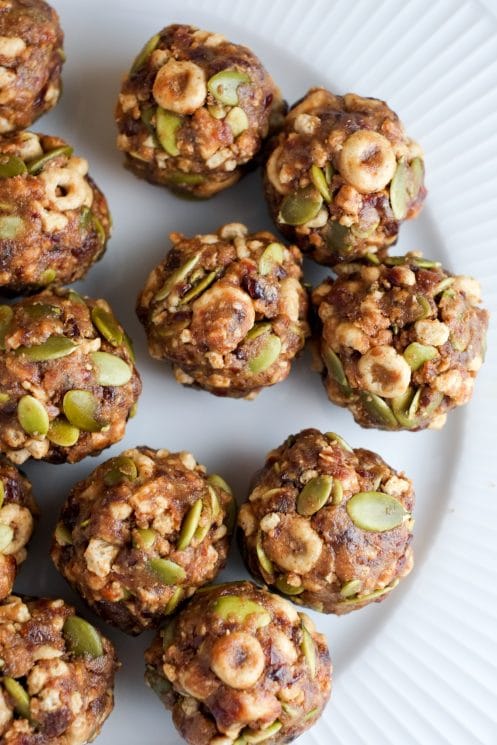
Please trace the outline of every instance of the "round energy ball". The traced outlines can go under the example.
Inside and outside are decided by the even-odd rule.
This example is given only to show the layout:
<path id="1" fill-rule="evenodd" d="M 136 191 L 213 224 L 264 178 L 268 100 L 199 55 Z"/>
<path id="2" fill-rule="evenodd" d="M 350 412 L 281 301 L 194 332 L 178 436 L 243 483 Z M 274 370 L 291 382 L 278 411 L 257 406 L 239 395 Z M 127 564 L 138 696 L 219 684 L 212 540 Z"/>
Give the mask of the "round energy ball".
<path id="1" fill-rule="evenodd" d="M 0 456 L 0 601 L 11 593 L 18 567 L 25 559 L 27 555 L 26 547 L 32 535 L 34 524 L 34 520 L 38 512 L 32 493 L 31 483 L 20 470 Z"/>
<path id="2" fill-rule="evenodd" d="M 242 550 L 247 565 L 252 574 L 299 604 L 327 613 L 341 615 L 360 608 L 372 602 L 380 602 L 413 567 L 413 555 L 411 546 L 414 498 L 412 483 L 404 474 L 396 472 L 375 453 L 364 449 L 353 449 L 339 436 L 333 433 L 321 434 L 317 429 L 308 429 L 288 438 L 280 447 L 268 453 L 264 467 L 257 473 L 248 501 L 241 506 L 238 521 Z"/>
<path id="3" fill-rule="evenodd" d="M 141 381 L 136 369 L 130 341 L 105 300 L 93 300 L 61 287 L 44 291 L 10 306 L 0 304 L 0 449 L 13 463 L 20 464 L 31 457 L 56 463 L 67 462 L 74 463 L 89 455 L 95 455 L 123 437 L 127 420 L 133 414 L 141 389 Z"/>
<path id="4" fill-rule="evenodd" d="M 61 93 L 61 69 L 65 58 L 63 50 L 63 34 L 56 11 L 47 3 L 42 0 L 2 0 L 0 8 L 0 134 L 29 127 L 39 116 L 55 106 Z"/>
<path id="5" fill-rule="evenodd" d="M 11 596 L 0 603 L 0 657 L 3 662 L 0 683 L 0 740 L 6 745 L 61 745 L 67 743 L 73 745 L 83 745 L 96 737 L 113 708 L 113 694 L 114 676 L 118 663 L 112 643 L 85 620 L 75 615 L 72 607 L 60 599 L 29 599 Z"/>
<path id="6" fill-rule="evenodd" d="M 284 106 L 278 89 L 258 58 L 247 48 L 228 41 L 222 35 L 205 31 L 186 25 L 170 25 L 149 40 L 134 62 L 123 83 L 116 110 L 118 132 L 117 145 L 126 155 L 126 164 L 135 174 L 148 180 L 197 197 L 208 197 L 236 183 L 260 149 L 263 140 L 276 119 L 282 117 Z"/>
<path id="7" fill-rule="evenodd" d="M 92 265 L 103 255 L 110 232 L 111 224 L 106 198 L 88 175 L 87 160 L 73 155 L 73 150 L 62 138 L 22 131 L 5 137 L 0 142 L 0 289 L 5 294 L 29 294 L 53 282 L 70 283 L 84 276 Z"/>
<path id="8" fill-rule="evenodd" d="M 263 388 L 284 380 L 290 372 L 291 362 L 302 348 L 309 333 L 307 320 L 308 300 L 302 281 L 302 257 L 297 247 L 279 244 L 271 233 L 264 231 L 250 234 L 244 225 L 235 223 L 222 226 L 216 234 L 200 235 L 189 238 L 177 233 L 170 234 L 173 246 L 162 263 L 152 271 L 138 300 L 137 313 L 147 332 L 149 351 L 153 358 L 171 360 L 176 380 L 185 385 L 194 385 L 220 396 L 253 398 Z"/>
<path id="9" fill-rule="evenodd" d="M 272 745 L 290 742 L 314 724 L 321 714 L 330 695 L 332 670 L 325 636 L 317 632 L 311 619 L 296 610 L 289 602 L 248 582 L 237 582 L 205 588 L 198 593 L 169 625 L 165 626 L 146 653 L 146 681 L 172 712 L 174 724 L 189 745 L 227 745 L 231 743 L 265 743 Z"/>
<path id="10" fill-rule="evenodd" d="M 189 452 L 176 453 L 141 447 L 126 451 L 102 464 L 84 480 L 76 484 L 62 510 L 52 549 L 52 557 L 58 569 L 93 609 L 107 621 L 132 634 L 137 634 L 152 626 L 157 626 L 163 616 L 171 614 L 182 600 L 192 595 L 198 587 L 213 580 L 225 563 L 229 548 L 229 535 L 233 528 L 235 504 L 230 488 L 217 474 L 207 475 L 205 467 L 197 463 Z"/>
<path id="11" fill-rule="evenodd" d="M 386 258 L 382 265 L 345 264 L 335 268 L 339 275 L 335 280 L 329 278 L 313 291 L 313 300 L 321 323 L 320 352 L 323 363 L 323 379 L 330 400 L 349 409 L 360 426 L 392 430 L 439 429 L 444 425 L 447 411 L 470 401 L 477 373 L 484 359 L 488 313 L 480 307 L 480 288 L 477 281 L 469 277 L 452 275 L 442 268 L 439 262 L 423 259 L 420 254 Z"/>
<path id="12" fill-rule="evenodd" d="M 314 88 L 289 111 L 283 128 L 270 144 L 265 170 L 265 191 L 270 211 L 276 226 L 288 239 L 295 242 L 314 260 L 330 266 L 369 254 L 386 253 L 386 248 L 396 241 L 401 222 L 417 216 L 426 194 L 422 153 L 419 145 L 408 137 L 396 114 L 382 101 L 350 93 L 344 96 L 337 96 L 321 88 Z"/>

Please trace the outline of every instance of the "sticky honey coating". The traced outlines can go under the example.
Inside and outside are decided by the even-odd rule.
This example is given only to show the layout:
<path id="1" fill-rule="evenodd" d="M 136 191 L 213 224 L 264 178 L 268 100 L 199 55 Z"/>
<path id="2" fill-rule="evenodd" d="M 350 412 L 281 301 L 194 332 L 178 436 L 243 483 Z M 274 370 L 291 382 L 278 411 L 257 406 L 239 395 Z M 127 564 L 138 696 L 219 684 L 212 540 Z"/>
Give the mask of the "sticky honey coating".
<path id="1" fill-rule="evenodd" d="M 2 0 L 0 7 L 0 134 L 23 129 L 30 126 L 40 115 L 54 107 L 58 101 L 61 91 L 61 70 L 64 59 L 63 44 L 63 34 L 56 11 L 47 3 L 42 0 Z"/>
<path id="2" fill-rule="evenodd" d="M 76 462 L 89 455 L 95 455 L 123 437 L 128 418 L 132 414 L 141 391 L 141 381 L 135 366 L 131 342 L 106 301 L 92 299 L 63 288 L 50 288 L 10 306 L 0 304 L 0 451 L 18 466 L 31 457 L 57 463 Z"/>
<path id="3" fill-rule="evenodd" d="M 246 564 L 254 576 L 298 604 L 326 613 L 341 615 L 361 608 L 373 602 L 382 602 L 413 566 L 412 539 L 414 496 L 411 480 L 387 465 L 378 454 L 364 449 L 353 449 L 336 433 L 321 434 L 317 429 L 307 429 L 289 438 L 278 448 L 269 453 L 263 468 L 257 474 L 247 501 L 241 506 L 238 519 L 239 537 Z"/>
<path id="4" fill-rule="evenodd" d="M 114 676 L 118 663 L 113 646 L 97 629 L 74 613 L 74 608 L 59 599 L 43 599 L 23 598 L 13 595 L 0 602 L 0 657 L 2 661 L 2 676 L 0 680 L 0 737 L 3 745 L 83 745 L 96 737 L 113 708 L 113 694 Z"/>
<path id="5" fill-rule="evenodd" d="M 265 194 L 271 214 L 279 231 L 317 262 L 330 266 L 370 254 L 384 256 L 389 248 L 397 239 L 400 223 L 419 214 L 425 197 L 423 155 L 419 145 L 407 135 L 397 115 L 382 101 L 350 93 L 343 96 L 335 95 L 322 88 L 313 88 L 290 109 L 282 129 L 268 144 L 265 171 Z"/>
<path id="6" fill-rule="evenodd" d="M 146 681 L 172 713 L 174 724 L 189 745 L 226 745 L 263 742 L 272 745 L 291 741 L 312 726 L 322 713 L 330 695 L 332 670 L 325 636 L 317 632 L 311 619 L 303 613 L 298 613 L 289 602 L 248 582 L 235 582 L 204 589 L 195 596 L 173 621 L 164 627 L 146 653 Z"/>
<path id="7" fill-rule="evenodd" d="M 289 375 L 292 360 L 303 347 L 309 332 L 307 320 L 307 294 L 302 282 L 301 254 L 297 248 L 279 243 L 271 233 L 265 231 L 249 234 L 245 225 L 234 223 L 222 226 L 216 233 L 189 238 L 177 233 L 171 234 L 172 247 L 165 259 L 150 275 L 138 300 L 137 313 L 147 333 L 150 354 L 155 358 L 171 360 L 176 378 L 181 384 L 197 386 L 220 396 L 253 398 L 261 389 L 284 380 Z"/>
<path id="8" fill-rule="evenodd" d="M 481 307 L 480 285 L 474 278 L 448 273 L 438 262 L 425 259 L 418 252 L 402 256 L 392 256 L 379 265 L 354 263 L 337 266 L 338 278 L 325 280 L 313 293 L 313 301 L 320 322 L 319 345 L 324 385 L 331 401 L 348 408 L 361 426 L 392 430 L 403 429 L 413 431 L 429 428 L 439 429 L 444 425 L 449 411 L 471 400 L 476 377 L 485 357 L 488 312 Z"/>
<path id="9" fill-rule="evenodd" d="M 148 180 L 197 197 L 206 198 L 236 183 L 259 151 L 264 138 L 282 117 L 284 108 L 279 91 L 259 60 L 248 48 L 231 42 L 221 35 L 185 25 L 172 25 L 163 29 L 148 41 L 124 79 L 116 110 L 116 119 L 119 132 L 116 145 L 126 154 L 126 164 L 136 174 Z"/>
<path id="10" fill-rule="evenodd" d="M 91 267 L 104 253 L 111 229 L 111 220 L 106 199 L 88 174 L 88 162 L 73 153 L 73 149 L 61 138 L 26 131 L 5 136 L 0 143 L 0 289 L 6 294 L 30 294 L 55 282 L 60 284 L 73 282 L 83 277 Z"/>
<path id="11" fill-rule="evenodd" d="M 134 635 L 155 626 L 201 586 L 213 580 L 225 563 L 234 519 L 235 503 L 228 485 L 217 475 L 208 475 L 205 468 L 188 452 L 173 453 L 142 447 L 128 450 L 104 463 L 74 487 L 62 511 L 53 541 L 52 556 L 58 570 L 103 619 Z"/>

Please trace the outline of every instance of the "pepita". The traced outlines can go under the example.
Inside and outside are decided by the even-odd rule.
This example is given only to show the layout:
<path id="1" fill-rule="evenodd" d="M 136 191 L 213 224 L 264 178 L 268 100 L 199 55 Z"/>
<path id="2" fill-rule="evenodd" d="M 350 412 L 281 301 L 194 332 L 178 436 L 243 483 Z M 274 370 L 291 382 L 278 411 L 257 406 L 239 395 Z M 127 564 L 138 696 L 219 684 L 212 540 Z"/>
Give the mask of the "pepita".
<path id="1" fill-rule="evenodd" d="M 63 628 L 63 635 L 67 645 L 71 653 L 76 656 L 88 656 L 92 658 L 96 658 L 103 655 L 103 648 L 101 638 L 95 627 L 80 617 L 74 615 L 68 617 L 65 622 Z"/>
<path id="2" fill-rule="evenodd" d="M 323 199 L 320 193 L 313 187 L 306 187 L 284 197 L 281 206 L 278 221 L 293 226 L 301 225 L 313 219 L 318 213 L 322 205 Z"/>
<path id="3" fill-rule="evenodd" d="M 129 365 L 118 356 L 105 352 L 98 352 L 91 353 L 92 361 L 96 369 L 96 381 L 99 385 L 106 386 L 122 386 L 128 383 L 132 376 L 132 371 Z"/>
<path id="4" fill-rule="evenodd" d="M 68 421 L 75 427 L 85 432 L 100 432 L 107 424 L 97 419 L 97 413 L 99 409 L 99 402 L 93 394 L 86 390 L 73 389 L 69 391 L 64 395 L 63 402 L 63 411 Z"/>
<path id="5" fill-rule="evenodd" d="M 154 544 L 157 537 L 157 533 L 154 529 L 150 528 L 139 528 L 135 531 L 132 542 L 134 547 L 140 550 L 146 551 L 152 548 Z"/>
<path id="6" fill-rule="evenodd" d="M 52 335 L 46 339 L 46 341 L 40 344 L 31 346 L 21 346 L 15 350 L 16 356 L 23 356 L 33 362 L 43 362 L 58 359 L 72 354 L 77 349 L 77 344 L 70 339 L 64 336 Z"/>
<path id="7" fill-rule="evenodd" d="M 340 596 L 343 598 L 348 598 L 357 595 L 361 588 L 362 584 L 361 580 L 357 579 L 353 579 L 348 581 L 343 584 L 340 590 Z"/>
<path id="8" fill-rule="evenodd" d="M 0 156 L 0 179 L 16 177 L 16 176 L 21 175 L 27 172 L 27 168 L 25 162 L 17 156 Z"/>
<path id="9" fill-rule="evenodd" d="M 59 447 L 71 447 L 78 441 L 80 433 L 79 429 L 71 424 L 63 418 L 57 418 L 51 422 L 47 435 L 48 440 Z"/>
<path id="10" fill-rule="evenodd" d="M 5 496 L 5 486 L 3 480 L 0 479 L 0 508 L 1 508 L 4 502 Z"/>
<path id="11" fill-rule="evenodd" d="M 14 532 L 12 528 L 8 525 L 0 523 L 0 553 L 4 551 L 8 547 L 12 540 L 14 536 Z"/>
<path id="12" fill-rule="evenodd" d="M 49 428 L 49 419 L 47 411 L 41 402 L 37 399 L 30 395 L 23 395 L 18 403 L 17 410 L 17 417 L 22 428 L 28 435 L 35 436 L 45 436 Z"/>
<path id="13" fill-rule="evenodd" d="M 362 391 L 360 396 L 362 404 L 374 421 L 378 423 L 394 429 L 397 427 L 397 421 L 391 409 L 385 401 L 374 393 Z"/>
<path id="14" fill-rule="evenodd" d="M 227 622 L 231 618 L 236 622 L 242 624 L 248 619 L 252 619 L 254 626 L 258 628 L 267 626 L 271 622 L 271 617 L 268 611 L 262 606 L 250 599 L 241 596 L 233 595 L 223 595 L 214 602 L 212 610 L 218 616 Z"/>
<path id="15" fill-rule="evenodd" d="M 420 315 L 415 320 L 421 320 L 429 317 L 432 313 L 432 309 L 429 300 L 424 296 L 420 295 L 416 295 L 416 299 L 420 307 Z"/>
<path id="16" fill-rule="evenodd" d="M 0 215 L 0 239 L 7 240 L 13 240 L 19 237 L 24 232 L 25 224 L 21 217 L 14 215 Z"/>
<path id="17" fill-rule="evenodd" d="M 184 186 L 193 186 L 201 184 L 205 182 L 205 176 L 199 173 L 188 173 L 181 171 L 177 171 L 168 173 L 168 183 L 173 186 L 183 187 Z"/>
<path id="18" fill-rule="evenodd" d="M 282 728 L 282 723 L 277 720 L 267 727 L 258 731 L 256 731 L 246 728 L 242 731 L 241 735 L 245 742 L 251 745 L 255 745 L 263 742 L 274 736 Z"/>
<path id="19" fill-rule="evenodd" d="M 164 109 L 158 106 L 156 112 L 156 127 L 157 137 L 162 148 L 170 155 L 174 157 L 180 153 L 177 143 L 177 130 L 182 126 L 182 117 L 170 111 Z"/>
<path id="20" fill-rule="evenodd" d="M 344 256 L 349 253 L 352 246 L 351 233 L 349 228 L 341 224 L 335 220 L 329 220 L 323 233 L 323 237 L 329 250 L 337 253 L 341 256 Z"/>
<path id="21" fill-rule="evenodd" d="M 176 620 L 172 619 L 164 625 L 160 632 L 160 637 L 162 638 L 162 642 L 163 650 L 166 651 L 169 647 L 173 641 L 175 635 L 176 627 Z"/>
<path id="22" fill-rule="evenodd" d="M 183 583 L 186 578 L 186 573 L 183 567 L 168 559 L 160 558 L 151 558 L 148 563 L 149 568 L 164 585 L 170 586 Z"/>
<path id="23" fill-rule="evenodd" d="M 172 272 L 166 280 L 164 284 L 154 297 L 155 302 L 159 302 L 167 298 L 175 285 L 185 280 L 188 275 L 195 267 L 199 261 L 201 254 L 197 253 L 192 256 L 180 267 Z"/>
<path id="24" fill-rule="evenodd" d="M 437 284 L 433 292 L 434 297 L 448 289 L 452 285 L 454 281 L 454 277 L 446 277 Z"/>
<path id="25" fill-rule="evenodd" d="M 22 717 L 29 720 L 30 718 L 30 699 L 29 695 L 22 685 L 18 681 L 13 678 L 5 675 L 2 680 L 4 686 L 13 701 L 16 712 Z"/>
<path id="26" fill-rule="evenodd" d="M 332 497 L 332 505 L 339 505 L 343 500 L 343 486 L 341 481 L 337 478 L 333 478 Z"/>
<path id="27" fill-rule="evenodd" d="M 233 491 L 226 481 L 218 474 L 210 474 L 207 478 L 207 480 L 212 486 L 220 488 L 229 494 L 233 496 Z"/>
<path id="28" fill-rule="evenodd" d="M 203 503 L 202 499 L 198 499 L 191 507 L 183 520 L 180 533 L 177 544 L 177 550 L 181 551 L 186 549 L 190 544 L 199 524 Z"/>
<path id="29" fill-rule="evenodd" d="M 159 698 L 161 698 L 171 691 L 172 685 L 167 679 L 153 670 L 147 669 L 145 677 L 147 682 L 150 687 Z"/>
<path id="30" fill-rule="evenodd" d="M 313 515 L 317 512 L 327 503 L 332 491 L 333 481 L 333 477 L 328 475 L 320 475 L 309 480 L 300 492 L 297 499 L 296 506 L 297 511 L 300 515 L 307 516 Z"/>
<path id="31" fill-rule="evenodd" d="M 93 323 L 104 338 L 113 346 L 117 347 L 123 343 L 124 333 L 121 327 L 113 314 L 100 306 L 95 306 L 91 312 L 91 318 Z"/>
<path id="32" fill-rule="evenodd" d="M 291 585 L 282 577 L 278 577 L 275 582 L 275 587 L 282 593 L 289 596 L 295 596 L 303 593 L 304 589 L 303 585 L 297 586 Z"/>
<path id="33" fill-rule="evenodd" d="M 108 463 L 106 472 L 103 481 L 106 486 L 112 486 L 121 483 L 126 480 L 132 482 L 137 478 L 138 474 L 137 466 L 133 459 L 127 456 L 122 455 L 111 459 Z"/>
<path id="34" fill-rule="evenodd" d="M 338 605 L 342 606 L 347 605 L 356 605 L 365 602 L 370 602 L 388 593 L 398 585 L 399 581 L 398 579 L 393 581 L 391 585 L 387 586 L 387 587 L 376 590 L 371 593 L 364 595 L 358 595 L 354 597 L 344 599 L 338 602 Z"/>
<path id="35" fill-rule="evenodd" d="M 267 322 L 260 322 L 255 324 L 248 332 L 245 337 L 244 341 L 252 341 L 265 333 L 271 331 L 272 327 L 271 323 Z"/>
<path id="36" fill-rule="evenodd" d="M 73 148 L 69 146 L 60 146 L 49 151 L 27 163 L 27 170 L 30 175 L 36 175 L 43 169 L 48 162 L 59 156 L 63 156 L 70 158 L 73 153 Z"/>
<path id="37" fill-rule="evenodd" d="M 265 371 L 277 360 L 281 351 L 281 341 L 279 337 L 272 333 L 268 334 L 258 354 L 249 360 L 248 365 L 249 370 L 254 374 L 257 374 Z"/>
<path id="38" fill-rule="evenodd" d="M 241 108 L 237 106 L 231 109 L 225 118 L 225 122 L 228 124 L 232 131 L 233 137 L 235 138 L 249 127 L 249 121 L 246 112 Z"/>
<path id="39" fill-rule="evenodd" d="M 130 72 L 132 75 L 142 68 L 149 57 L 152 53 L 157 47 L 159 43 L 160 39 L 160 34 L 156 34 L 146 43 L 135 59 L 132 65 Z"/>
<path id="40" fill-rule="evenodd" d="M 62 546 L 72 545 L 72 535 L 69 529 L 65 526 L 63 522 L 58 522 L 55 529 L 54 536 L 57 543 Z"/>
<path id="41" fill-rule="evenodd" d="M 314 185 L 318 190 L 325 201 L 329 203 L 332 199 L 329 187 L 329 183 L 326 178 L 324 171 L 319 167 L 317 165 L 313 164 L 311 168 L 311 179 Z"/>
<path id="42" fill-rule="evenodd" d="M 270 274 L 276 266 L 282 265 L 284 258 L 284 246 L 276 242 L 271 242 L 264 250 L 259 260 L 258 267 L 259 273 L 264 276 Z"/>
<path id="43" fill-rule="evenodd" d="M 273 564 L 267 556 L 262 546 L 262 532 L 258 531 L 255 544 L 258 561 L 261 567 L 270 577 L 273 573 Z"/>
<path id="44" fill-rule="evenodd" d="M 205 276 L 186 293 L 181 299 L 179 304 L 182 305 L 189 303 L 192 300 L 196 298 L 208 288 L 215 280 L 217 276 L 217 271 L 213 271 Z"/>
<path id="45" fill-rule="evenodd" d="M 209 92 L 221 103 L 230 106 L 235 106 L 239 103 L 238 88 L 240 85 L 250 83 L 250 78 L 246 73 L 236 70 L 222 70 L 214 75 L 208 80 L 207 87 Z"/>
<path id="46" fill-rule="evenodd" d="M 59 306 L 50 304 L 40 303 L 34 303 L 29 305 L 25 305 L 23 308 L 23 312 L 31 319 L 38 320 L 48 318 L 58 318 L 62 315 L 62 310 Z M 64 337 L 55 337 L 59 339 Z"/>
<path id="47" fill-rule="evenodd" d="M 416 342 L 411 342 L 406 348 L 403 353 L 405 359 L 413 371 L 417 371 L 424 363 L 433 359 L 438 356 L 438 351 L 434 346 L 426 345 Z"/>
<path id="48" fill-rule="evenodd" d="M 330 376 L 345 390 L 350 390 L 349 383 L 347 378 L 341 361 L 336 353 L 328 346 L 323 344 L 322 351 L 323 359 L 327 370 Z"/>
<path id="49" fill-rule="evenodd" d="M 221 508 L 217 494 L 215 490 L 211 484 L 208 484 L 207 487 L 209 493 L 211 509 L 213 519 L 216 519 L 220 512 Z"/>
<path id="50" fill-rule="evenodd" d="M 326 432 L 325 435 L 331 441 L 336 443 L 345 450 L 350 453 L 354 452 L 353 448 L 339 435 L 333 432 Z"/>
<path id="51" fill-rule="evenodd" d="M 176 609 L 179 604 L 183 598 L 184 594 L 184 590 L 179 586 L 173 593 L 171 597 L 167 603 L 164 610 L 164 615 L 167 616 L 171 615 Z"/>
<path id="52" fill-rule="evenodd" d="M 356 527 L 371 532 L 385 532 L 396 528 L 403 524 L 410 516 L 400 501 L 385 492 L 359 492 L 349 499 L 346 504 L 347 513 Z"/>
<path id="53" fill-rule="evenodd" d="M 301 644 L 301 648 L 308 665 L 311 678 L 315 678 L 317 667 L 316 653 L 314 641 L 311 634 L 305 625 L 302 614 L 299 614 L 301 618 L 302 639 Z"/>
<path id="54" fill-rule="evenodd" d="M 392 409 L 399 423 L 404 427 L 408 429 L 411 429 L 417 425 L 417 420 L 413 415 L 412 409 L 417 406 L 422 389 L 420 388 L 414 393 L 413 389 L 410 385 L 405 393 L 392 399 Z M 413 399 L 416 395 L 416 400 Z"/>

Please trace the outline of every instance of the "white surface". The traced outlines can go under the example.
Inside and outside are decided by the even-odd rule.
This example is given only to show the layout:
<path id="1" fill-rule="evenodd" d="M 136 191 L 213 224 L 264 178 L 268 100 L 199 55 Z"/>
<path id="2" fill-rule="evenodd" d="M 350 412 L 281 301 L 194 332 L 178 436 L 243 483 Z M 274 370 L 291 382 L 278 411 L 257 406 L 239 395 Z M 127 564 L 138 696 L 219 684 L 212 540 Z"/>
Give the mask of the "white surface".
<path id="1" fill-rule="evenodd" d="M 443 432 L 388 433 L 360 430 L 349 413 L 330 404 L 307 356 L 297 362 L 289 379 L 251 402 L 219 400 L 208 394 L 184 389 L 174 383 L 168 365 L 152 361 L 146 353 L 144 334 L 134 315 L 135 298 L 149 271 L 165 255 L 168 231 L 208 232 L 227 220 L 245 221 L 252 230 L 270 227 L 257 173 L 211 201 L 199 204 L 177 200 L 165 190 L 142 183 L 125 170 L 114 144 L 113 110 L 121 76 L 146 39 L 170 22 L 191 22 L 253 47 L 292 102 L 314 84 L 323 84 L 338 92 L 354 91 L 387 99 L 426 150 L 429 197 L 421 218 L 403 228 L 397 253 L 417 247 L 454 269 L 481 278 L 487 306 L 496 306 L 497 164 L 497 20 L 483 4 L 442 0 L 372 1 L 203 0 L 54 0 L 65 30 L 68 61 L 64 69 L 64 95 L 58 108 L 39 122 L 36 129 L 65 136 L 90 162 L 92 174 L 108 197 L 114 219 L 114 233 L 107 254 L 81 286 L 87 293 L 107 297 L 134 338 L 144 385 L 138 416 L 130 423 L 125 440 L 100 456 L 69 467 L 30 463 L 27 469 L 44 515 L 15 589 L 28 593 L 59 595 L 83 607 L 54 570 L 47 555 L 58 510 L 71 485 L 105 459 L 134 444 L 191 450 L 209 469 L 224 474 L 244 500 L 249 479 L 269 450 L 289 434 L 307 426 L 337 430 L 355 446 L 370 447 L 414 478 L 417 492 L 416 569 L 386 601 L 340 619 L 314 615 L 320 628 L 327 633 L 336 670 L 333 698 L 321 722 L 299 741 L 303 744 L 331 742 L 341 745 L 497 745 L 497 599 L 495 573 L 497 553 L 495 458 L 497 381 L 495 331 L 491 330 L 488 360 L 480 374 L 473 403 L 451 416 Z M 179 741 L 168 714 L 143 682 L 143 652 L 152 635 L 132 639 L 99 624 L 116 642 L 123 665 L 117 678 L 116 707 L 98 741 L 99 745 L 178 745 Z M 229 568 L 221 577 L 246 576 L 234 547 Z M 324 270 L 306 266 L 311 281 L 324 274 Z"/>

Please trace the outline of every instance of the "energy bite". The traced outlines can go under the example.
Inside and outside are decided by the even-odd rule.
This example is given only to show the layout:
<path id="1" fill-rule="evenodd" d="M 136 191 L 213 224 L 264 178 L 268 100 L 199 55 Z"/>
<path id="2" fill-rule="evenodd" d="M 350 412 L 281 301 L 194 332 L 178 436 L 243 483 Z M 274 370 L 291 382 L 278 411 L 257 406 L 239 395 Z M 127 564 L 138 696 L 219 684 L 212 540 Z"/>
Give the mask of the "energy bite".
<path id="1" fill-rule="evenodd" d="M 423 154 L 418 144 L 408 137 L 397 115 L 382 101 L 350 93 L 343 96 L 337 96 L 322 88 L 312 88 L 288 113 L 283 128 L 270 144 L 265 171 L 265 194 L 275 225 L 288 239 L 297 243 L 305 253 L 318 262 L 330 266 L 369 254 L 385 255 L 387 247 L 396 241 L 401 222 L 419 214 L 425 195 Z"/>
<path id="2" fill-rule="evenodd" d="M 439 262 L 423 259 L 420 254 L 410 254 L 388 258 L 380 265 L 346 264 L 336 267 L 338 278 L 326 280 L 314 290 L 312 298 L 321 322 L 320 353 L 323 363 L 323 379 L 330 400 L 349 409 L 360 426 L 392 430 L 439 429 L 444 425 L 447 411 L 470 401 L 477 373 L 484 359 L 488 313 L 480 307 L 480 288 L 478 282 L 470 277 L 453 275 L 442 268 Z"/>
<path id="3" fill-rule="evenodd" d="M 219 34 L 200 30 L 191 26 L 174 24 L 163 29 L 148 41 L 124 79 L 116 110 L 118 131 L 117 146 L 126 154 L 126 164 L 135 174 L 155 183 L 199 197 L 208 197 L 236 183 L 260 149 L 262 143 L 275 119 L 282 117 L 284 106 L 278 89 L 258 58 L 246 47 L 232 43 Z"/>
<path id="4" fill-rule="evenodd" d="M 264 467 L 256 475 L 248 501 L 241 506 L 238 521 L 240 541 L 247 566 L 254 576 L 298 603 L 326 613 L 341 615 L 363 607 L 372 602 L 381 602 L 413 567 L 412 536 L 414 495 L 411 481 L 403 474 L 395 471 L 375 453 L 364 449 L 353 449 L 336 433 L 321 434 L 317 429 L 308 429 L 288 438 L 280 447 L 268 453 Z"/>
<path id="5" fill-rule="evenodd" d="M 106 199 L 88 174 L 88 162 L 84 159 L 73 155 L 73 150 L 62 138 L 27 132 L 21 132 L 4 137 L 0 142 L 0 290 L 7 294 L 28 294 L 54 282 L 69 283 L 81 278 L 103 254 L 110 234 L 111 222 Z"/>
<path id="6" fill-rule="evenodd" d="M 47 3 L 42 0 L 3 0 L 0 4 L 0 134 L 29 127 L 40 115 L 54 107 L 58 101 L 61 91 L 61 69 L 65 58 L 63 50 L 63 34 L 56 11 Z"/>
<path id="7" fill-rule="evenodd" d="M 2 661 L 2 676 L 0 680 L 0 738 L 3 745 L 82 745 L 96 738 L 113 708 L 114 676 L 118 663 L 112 643 L 85 620 L 75 615 L 72 607 L 60 599 L 29 599 L 11 596 L 0 603 L 0 657 Z"/>
<path id="8" fill-rule="evenodd" d="M 21 464 L 30 457 L 56 463 L 67 462 L 74 463 L 89 455 L 95 455 L 123 437 L 127 420 L 133 414 L 141 389 L 141 381 L 134 364 L 134 356 L 130 341 L 105 300 L 83 297 L 68 289 L 56 288 L 47 290 L 10 306 L 0 304 L 0 450 L 14 463 Z"/>
<path id="9" fill-rule="evenodd" d="M 230 488 L 217 474 L 207 475 L 205 467 L 197 463 L 189 452 L 175 453 L 140 446 L 102 464 L 84 480 L 76 484 L 63 508 L 55 533 L 51 555 L 57 568 L 93 609 L 107 621 L 132 634 L 137 634 L 149 627 L 157 626 L 163 616 L 171 614 L 181 601 L 193 594 L 198 587 L 213 580 L 225 563 L 229 548 L 229 535 L 233 528 L 235 504 Z"/>
<path id="10" fill-rule="evenodd" d="M 195 596 L 173 621 L 164 627 L 146 653 L 146 681 L 172 713 L 174 724 L 189 745 L 239 745 L 263 742 L 272 745 L 290 742 L 314 724 L 321 714 L 330 695 L 332 670 L 325 636 L 317 632 L 311 619 L 303 613 L 298 613 L 289 602 L 248 582 L 235 582 L 203 589 Z"/>
<path id="11" fill-rule="evenodd" d="M 11 593 L 18 567 L 26 558 L 27 554 L 26 547 L 32 535 L 34 524 L 34 520 L 38 511 L 32 493 L 31 483 L 20 470 L 0 456 L 0 601 Z"/>
<path id="12" fill-rule="evenodd" d="M 307 317 L 308 304 L 306 291 L 302 284 L 302 258 L 298 248 L 278 243 L 272 234 L 266 231 L 249 234 L 245 225 L 233 223 L 222 226 L 215 234 L 199 235 L 189 238 L 177 233 L 170 234 L 173 246 L 162 263 L 152 271 L 138 300 L 137 313 L 147 333 L 149 352 L 153 358 L 171 360 L 176 380 L 185 385 L 194 385 L 220 396 L 253 398 L 263 388 L 284 380 L 290 372 L 291 361 L 303 347 L 309 332 Z"/>

